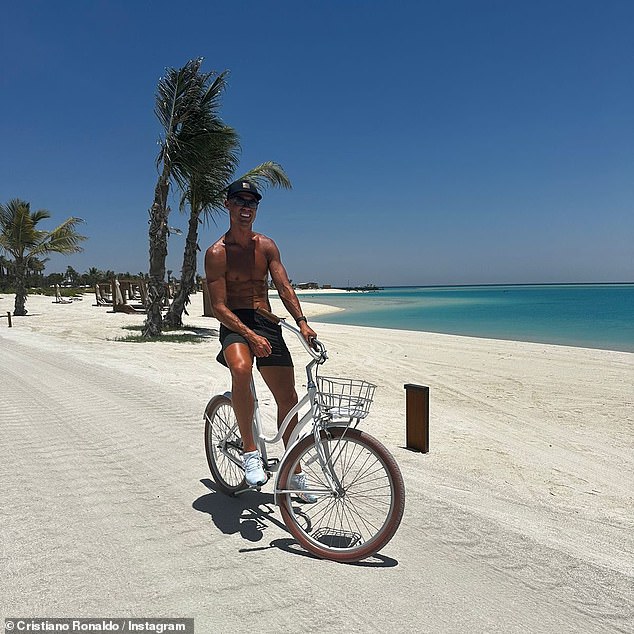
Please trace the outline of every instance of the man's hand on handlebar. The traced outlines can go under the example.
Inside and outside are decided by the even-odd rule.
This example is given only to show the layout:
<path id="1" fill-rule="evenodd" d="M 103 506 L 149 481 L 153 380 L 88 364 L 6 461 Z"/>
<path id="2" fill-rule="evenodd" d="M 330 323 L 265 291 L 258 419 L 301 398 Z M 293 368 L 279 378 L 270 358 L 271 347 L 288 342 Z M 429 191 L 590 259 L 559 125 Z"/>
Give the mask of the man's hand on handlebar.
<path id="1" fill-rule="evenodd" d="M 311 348 L 314 348 L 313 342 L 317 337 L 317 335 L 313 329 L 308 325 L 306 321 L 301 321 L 299 325 L 300 330 L 302 335 L 307 343 Z"/>

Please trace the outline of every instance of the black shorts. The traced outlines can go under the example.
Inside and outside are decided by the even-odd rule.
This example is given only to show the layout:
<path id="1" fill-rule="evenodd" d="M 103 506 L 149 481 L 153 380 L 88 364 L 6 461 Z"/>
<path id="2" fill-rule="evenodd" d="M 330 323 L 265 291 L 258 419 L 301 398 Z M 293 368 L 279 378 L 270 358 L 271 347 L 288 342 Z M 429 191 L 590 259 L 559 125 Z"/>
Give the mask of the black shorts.
<path id="1" fill-rule="evenodd" d="M 273 323 L 259 314 L 254 309 L 237 309 L 232 311 L 242 322 L 246 326 L 259 335 L 267 339 L 271 345 L 272 351 L 268 357 L 256 357 L 256 367 L 276 366 L 293 367 L 292 358 L 282 336 L 281 326 Z M 248 341 L 240 334 L 220 324 L 220 341 L 222 349 L 215 359 L 227 368 L 224 356 L 224 350 L 233 343 L 243 343 L 248 345 Z"/>

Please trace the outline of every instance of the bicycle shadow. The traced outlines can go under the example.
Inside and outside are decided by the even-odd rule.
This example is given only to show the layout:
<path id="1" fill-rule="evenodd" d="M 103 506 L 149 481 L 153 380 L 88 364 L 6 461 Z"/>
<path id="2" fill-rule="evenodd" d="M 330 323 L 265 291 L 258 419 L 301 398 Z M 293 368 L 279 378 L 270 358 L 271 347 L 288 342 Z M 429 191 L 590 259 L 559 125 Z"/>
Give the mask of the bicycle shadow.
<path id="1" fill-rule="evenodd" d="M 210 479 L 202 479 L 201 483 L 212 492 L 195 500 L 192 506 L 198 511 L 209 514 L 216 527 L 226 535 L 240 534 L 243 539 L 252 542 L 258 542 L 263 538 L 265 529 L 272 523 L 286 531 L 284 524 L 274 516 L 276 509 L 273 494 L 254 491 L 248 491 L 235 497 L 230 497 L 222 493 Z"/>
<path id="2" fill-rule="evenodd" d="M 277 510 L 273 494 L 260 492 L 253 490 L 234 497 L 225 496 L 211 480 L 205 478 L 200 481 L 211 493 L 203 495 L 193 502 L 192 507 L 200 512 L 209 514 L 216 527 L 225 534 L 230 535 L 239 534 L 246 541 L 256 543 L 263 539 L 265 531 L 272 523 L 287 533 L 288 530 L 283 522 L 275 516 Z M 268 545 L 238 549 L 240 553 L 246 553 L 272 549 L 282 550 L 290 554 L 306 557 L 319 561 L 319 558 L 303 549 L 293 538 L 275 538 Z M 354 562 L 348 565 L 363 567 L 396 567 L 399 561 L 380 554 L 375 555 L 360 562 Z"/>

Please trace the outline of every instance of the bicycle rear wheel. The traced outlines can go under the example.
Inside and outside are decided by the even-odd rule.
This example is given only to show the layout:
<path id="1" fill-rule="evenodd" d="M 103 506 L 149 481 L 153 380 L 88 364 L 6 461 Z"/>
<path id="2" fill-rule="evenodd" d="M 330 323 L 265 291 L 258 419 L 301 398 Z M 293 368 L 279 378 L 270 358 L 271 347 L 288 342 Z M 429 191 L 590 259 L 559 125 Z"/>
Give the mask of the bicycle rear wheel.
<path id="1" fill-rule="evenodd" d="M 234 410 L 230 399 L 223 395 L 217 395 L 210 400 L 205 411 L 205 447 L 208 464 L 213 477 L 219 488 L 226 494 L 232 496 L 238 491 L 246 487 L 244 476 L 244 471 L 241 466 L 242 462 L 243 447 Z"/>
<path id="2" fill-rule="evenodd" d="M 312 435 L 307 436 L 293 448 L 281 467 L 278 489 L 290 490 L 290 479 L 299 464 L 306 475 L 306 491 L 318 498 L 314 504 L 300 504 L 294 500 L 292 491 L 279 494 L 280 511 L 289 530 L 304 548 L 320 557 L 340 562 L 355 562 L 373 555 L 386 545 L 396 532 L 403 515 L 405 494 L 403 479 L 396 461 L 380 442 L 368 434 L 355 429 L 335 427 L 321 433 L 321 444 L 332 470 L 341 485 L 336 493 L 332 491 L 318 459 L 318 450 Z"/>

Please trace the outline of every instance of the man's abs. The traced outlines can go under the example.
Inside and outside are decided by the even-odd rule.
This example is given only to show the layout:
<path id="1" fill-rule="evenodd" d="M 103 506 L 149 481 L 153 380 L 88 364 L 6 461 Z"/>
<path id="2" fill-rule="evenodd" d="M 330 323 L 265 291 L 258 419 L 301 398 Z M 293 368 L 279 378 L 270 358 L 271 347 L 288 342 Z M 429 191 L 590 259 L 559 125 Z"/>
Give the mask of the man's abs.
<path id="1" fill-rule="evenodd" d="M 270 308 L 268 297 L 268 289 L 265 281 L 257 281 L 253 280 L 243 281 L 234 281 L 226 280 L 226 305 L 230 310 L 247 309 L 256 309 L 259 307 Z"/>

